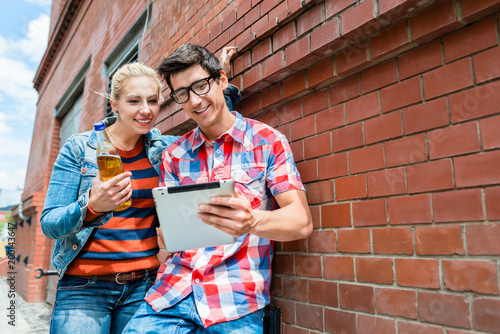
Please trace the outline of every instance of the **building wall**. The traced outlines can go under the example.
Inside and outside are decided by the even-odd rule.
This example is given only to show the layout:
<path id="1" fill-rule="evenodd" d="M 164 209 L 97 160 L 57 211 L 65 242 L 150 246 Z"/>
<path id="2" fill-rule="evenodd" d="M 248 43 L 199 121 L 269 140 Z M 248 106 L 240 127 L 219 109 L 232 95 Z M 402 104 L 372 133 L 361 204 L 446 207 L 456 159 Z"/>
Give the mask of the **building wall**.
<path id="1" fill-rule="evenodd" d="M 282 308 L 283 333 L 500 333 L 499 261 L 500 249 L 500 168 L 500 113 L 499 20 L 500 0 L 321 0 L 174 1 L 154 0 L 151 26 L 145 30 L 140 60 L 155 68 L 163 57 L 185 42 L 200 43 L 218 54 L 224 45 L 238 45 L 238 54 L 233 63 L 231 82 L 242 88 L 244 100 L 235 108 L 245 115 L 275 126 L 288 137 L 306 188 L 315 228 L 309 239 L 276 244 L 272 290 L 273 301 Z M 58 148 L 58 120 L 53 116 L 55 106 L 89 55 L 92 61 L 86 78 L 80 131 L 87 130 L 104 115 L 104 99 L 90 90 L 104 91 L 103 62 L 146 7 L 147 1 L 66 1 L 65 6 L 80 3 L 65 35 L 57 42 L 52 38 L 53 57 L 46 56 L 34 81 L 40 96 L 23 201 L 31 204 L 36 194 L 44 195 Z M 164 103 L 157 126 L 164 133 L 179 134 L 191 123 L 183 110 L 169 100 Z M 30 272 L 41 263 L 29 263 L 24 270 Z M 40 206 L 32 205 L 38 218 Z M 39 218 L 35 219 L 35 227 L 39 232 Z M 54 32 L 64 28 L 55 25 Z"/>

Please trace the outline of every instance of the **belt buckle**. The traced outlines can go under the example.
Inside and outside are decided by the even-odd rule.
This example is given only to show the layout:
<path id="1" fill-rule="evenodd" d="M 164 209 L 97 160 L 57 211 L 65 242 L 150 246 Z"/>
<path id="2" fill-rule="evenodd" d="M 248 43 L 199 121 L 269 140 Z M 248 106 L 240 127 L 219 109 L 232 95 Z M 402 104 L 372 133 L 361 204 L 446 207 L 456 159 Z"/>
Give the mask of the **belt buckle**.
<path id="1" fill-rule="evenodd" d="M 119 276 L 123 273 L 117 273 L 115 277 L 115 282 L 120 285 L 126 284 L 125 283 L 124 281 L 123 283 L 119 281 Z"/>

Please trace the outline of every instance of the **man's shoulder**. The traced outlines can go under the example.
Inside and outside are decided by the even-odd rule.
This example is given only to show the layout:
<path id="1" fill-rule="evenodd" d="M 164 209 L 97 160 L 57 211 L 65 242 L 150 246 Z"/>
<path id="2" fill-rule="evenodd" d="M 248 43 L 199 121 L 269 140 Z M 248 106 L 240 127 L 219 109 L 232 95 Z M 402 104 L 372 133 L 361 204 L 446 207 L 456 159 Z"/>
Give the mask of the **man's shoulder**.
<path id="1" fill-rule="evenodd" d="M 254 146 L 258 146 L 264 144 L 271 144 L 279 137 L 284 136 L 280 131 L 263 122 L 254 119 L 244 118 L 246 125 L 245 133 L 245 137 L 252 142 Z"/>

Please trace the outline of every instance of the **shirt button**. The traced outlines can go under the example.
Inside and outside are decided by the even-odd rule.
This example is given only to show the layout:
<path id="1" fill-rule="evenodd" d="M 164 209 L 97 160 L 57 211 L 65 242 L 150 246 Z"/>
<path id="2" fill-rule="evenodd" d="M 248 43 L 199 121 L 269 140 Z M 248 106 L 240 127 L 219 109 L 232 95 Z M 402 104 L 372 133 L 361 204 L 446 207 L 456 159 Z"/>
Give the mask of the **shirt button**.
<path id="1" fill-rule="evenodd" d="M 72 246 L 73 251 L 74 250 L 77 250 L 78 248 L 78 246 L 76 244 Z"/>
<path id="2" fill-rule="evenodd" d="M 219 179 L 219 178 L 216 174 L 215 179 Z"/>
<path id="3" fill-rule="evenodd" d="M 200 281 L 197 277 L 195 280 L 195 284 L 196 282 L 198 284 Z"/>

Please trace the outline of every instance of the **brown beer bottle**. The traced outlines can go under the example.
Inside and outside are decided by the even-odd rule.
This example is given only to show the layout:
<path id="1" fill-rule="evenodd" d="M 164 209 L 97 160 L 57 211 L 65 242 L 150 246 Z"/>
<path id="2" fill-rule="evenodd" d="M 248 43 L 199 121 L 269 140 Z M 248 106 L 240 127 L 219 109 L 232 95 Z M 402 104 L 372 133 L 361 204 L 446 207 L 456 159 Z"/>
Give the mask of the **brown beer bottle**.
<path id="1" fill-rule="evenodd" d="M 94 129 L 97 136 L 97 163 L 101 179 L 104 181 L 108 180 L 124 172 L 123 165 L 120 157 L 114 146 L 111 143 L 105 130 L 106 126 L 103 121 L 98 123 L 94 124 Z M 113 211 L 121 211 L 130 207 L 132 203 L 131 199 L 130 199 L 114 209 Z"/>

